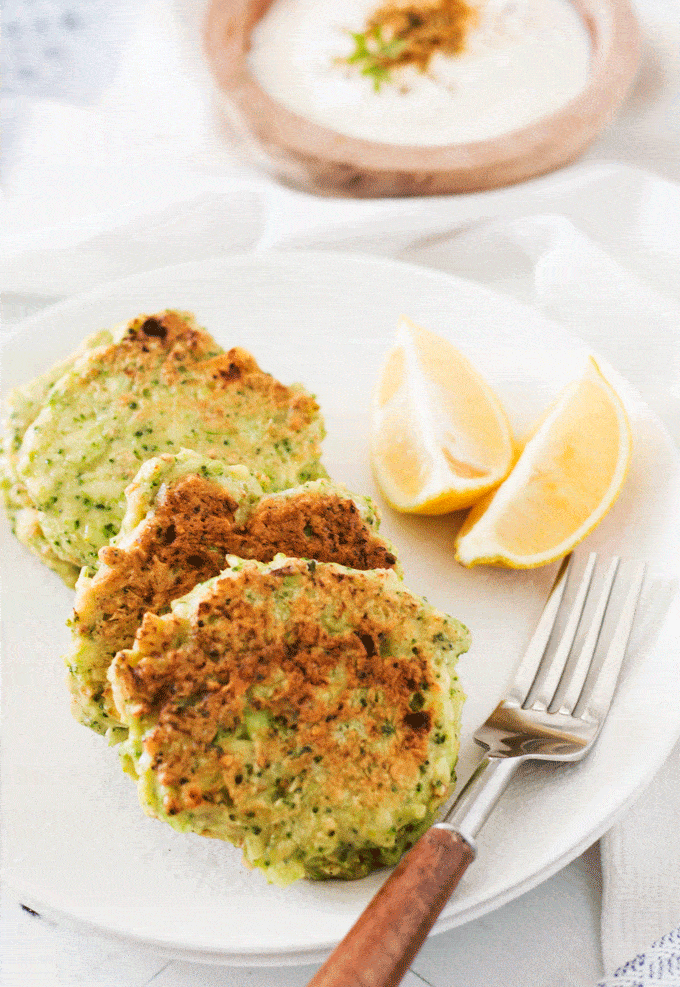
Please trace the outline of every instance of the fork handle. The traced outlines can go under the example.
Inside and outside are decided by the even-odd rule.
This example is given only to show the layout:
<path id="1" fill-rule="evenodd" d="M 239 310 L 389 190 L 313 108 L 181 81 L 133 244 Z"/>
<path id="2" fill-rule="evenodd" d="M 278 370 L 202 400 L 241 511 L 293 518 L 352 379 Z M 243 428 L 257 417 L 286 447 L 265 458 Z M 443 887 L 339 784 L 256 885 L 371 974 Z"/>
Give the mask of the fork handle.
<path id="1" fill-rule="evenodd" d="M 415 844 L 376 894 L 358 920 L 310 982 L 308 987 L 397 987 L 438 916 L 475 855 L 475 850 L 459 833 L 446 824 L 438 824 L 431 827 Z"/>

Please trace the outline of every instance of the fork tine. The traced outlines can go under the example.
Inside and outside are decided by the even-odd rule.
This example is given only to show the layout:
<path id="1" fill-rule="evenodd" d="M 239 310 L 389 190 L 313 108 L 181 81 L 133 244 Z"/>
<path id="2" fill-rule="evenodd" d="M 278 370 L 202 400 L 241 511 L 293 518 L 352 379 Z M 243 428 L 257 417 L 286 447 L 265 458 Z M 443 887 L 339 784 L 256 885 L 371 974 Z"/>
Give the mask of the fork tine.
<path id="1" fill-rule="evenodd" d="M 556 621 L 553 635 L 549 641 L 545 656 L 537 674 L 535 682 L 524 704 L 524 708 L 539 706 L 546 709 L 550 706 L 560 683 L 564 678 L 564 674 L 581 621 L 585 605 L 588 600 L 597 559 L 597 553 L 590 553 L 583 572 L 577 585 L 573 599 L 567 610 L 567 599 L 564 600 Z"/>
<path id="2" fill-rule="evenodd" d="M 573 555 L 568 555 L 562 562 L 539 620 L 507 694 L 507 699 L 522 705 L 528 695 L 537 673 L 553 629 L 557 614 L 562 600 L 573 561 Z"/>
<path id="3" fill-rule="evenodd" d="M 607 648 L 597 648 L 580 697 L 573 711 L 574 716 L 587 718 L 596 721 L 602 721 L 609 709 L 614 693 L 632 629 L 637 607 L 645 577 L 646 564 L 638 564 L 630 581 L 622 608 L 612 607 L 610 613 L 605 612 L 601 641 L 610 643 Z M 606 626 L 613 621 L 614 627 Z"/>
<path id="4" fill-rule="evenodd" d="M 549 713 L 561 709 L 569 713 L 573 710 L 581 694 L 593 657 L 599 639 L 606 610 L 621 561 L 618 557 L 613 557 L 602 583 L 593 613 L 589 615 L 589 623 L 584 621 L 586 626 L 579 630 L 579 641 L 574 645 L 572 659 L 566 663 L 563 676 L 548 708 Z M 590 590 L 596 596 L 596 586 L 591 585 Z"/>

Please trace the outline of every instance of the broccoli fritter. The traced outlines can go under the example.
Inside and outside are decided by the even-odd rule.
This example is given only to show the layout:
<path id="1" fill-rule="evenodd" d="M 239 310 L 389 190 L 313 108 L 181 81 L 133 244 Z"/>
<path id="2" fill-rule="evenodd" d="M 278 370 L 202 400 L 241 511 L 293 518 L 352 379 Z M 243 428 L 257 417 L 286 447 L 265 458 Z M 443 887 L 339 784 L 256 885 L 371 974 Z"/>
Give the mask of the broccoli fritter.
<path id="1" fill-rule="evenodd" d="M 45 563 L 56 572 L 71 586 L 79 573 L 79 567 L 58 557 L 44 537 L 40 524 L 40 515 L 33 505 L 24 484 L 17 475 L 16 466 L 24 435 L 39 413 L 50 391 L 57 381 L 68 372 L 84 352 L 106 342 L 110 337 L 109 332 L 103 331 L 86 338 L 71 356 L 53 366 L 50 370 L 11 392 L 7 400 L 5 418 L 2 424 L 2 451 L 0 455 L 0 486 L 13 533 Z"/>
<path id="2" fill-rule="evenodd" d="M 14 492 L 7 494 L 11 513 L 27 509 L 25 521 L 15 523 L 16 534 L 73 585 L 80 566 L 97 564 L 97 553 L 118 531 L 125 508 L 123 492 L 145 460 L 186 447 L 231 464 L 242 464 L 259 473 L 266 488 L 277 491 L 326 474 L 319 460 L 324 429 L 317 402 L 298 385 L 287 387 L 260 369 L 254 358 L 240 347 L 224 352 L 190 314 L 167 311 L 151 316 L 140 316 L 113 333 L 101 333 L 96 343 L 62 365 L 62 375 L 49 374 L 27 403 L 20 394 L 10 400 L 15 422 L 10 427 L 11 454 L 6 463 Z"/>
<path id="3" fill-rule="evenodd" d="M 227 553 L 268 562 L 278 553 L 340 563 L 358 569 L 395 567 L 396 557 L 389 544 L 378 535 L 379 517 L 369 498 L 352 496 L 345 488 L 325 480 L 312 481 L 281 493 L 265 494 L 256 478 L 243 466 L 231 466 L 184 449 L 176 455 L 165 454 L 146 463 L 126 491 L 127 507 L 119 535 L 99 552 L 100 566 L 94 574 L 84 569 L 77 583 L 74 612 L 71 622 L 73 645 L 66 659 L 74 716 L 86 725 L 116 740 L 126 733 L 113 708 L 106 672 L 116 652 L 131 645 L 145 612 L 161 613 L 198 583 L 218 574 L 225 566 Z"/>
<path id="4" fill-rule="evenodd" d="M 125 767 L 136 779 L 143 810 L 177 828 L 229 841 L 242 848 L 246 864 L 263 869 L 269 880 L 284 884 L 299 878 L 359 878 L 377 867 L 394 864 L 427 827 L 450 792 L 458 749 L 459 720 L 463 697 L 455 673 L 456 657 L 470 646 L 466 628 L 405 589 L 393 570 L 358 571 L 334 564 L 279 557 L 267 564 L 230 558 L 230 567 L 174 603 L 166 616 L 146 615 L 132 647 L 118 653 L 109 670 L 116 707 L 130 734 L 121 747 Z"/>

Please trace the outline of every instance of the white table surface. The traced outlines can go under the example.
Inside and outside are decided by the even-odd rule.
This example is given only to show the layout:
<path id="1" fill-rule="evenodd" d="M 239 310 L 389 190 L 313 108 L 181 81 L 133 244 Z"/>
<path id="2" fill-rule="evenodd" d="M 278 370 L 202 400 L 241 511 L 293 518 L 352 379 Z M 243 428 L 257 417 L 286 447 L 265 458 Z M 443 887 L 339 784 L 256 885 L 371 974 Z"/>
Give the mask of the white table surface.
<path id="1" fill-rule="evenodd" d="M 601 877 L 597 844 L 557 874 L 523 896 L 492 913 L 462 927 L 430 938 L 403 981 L 406 987 L 510 987 L 592 987 L 603 974 L 600 947 Z M 55 924 L 25 910 L 10 889 L 3 889 L 1 987 L 59 987 L 63 985 L 89 987 L 218 987 L 305 985 L 314 967 L 236 968 L 195 964 L 167 958 L 154 950 L 102 938 Z M 5 165 L 11 166 L 14 139 L 21 130 L 24 97 L 49 97 L 84 103 L 96 99 L 114 73 L 117 54 L 124 43 L 132 14 L 143 0 L 32 0 L 8 0 L 2 12 L 5 26 L 5 63 L 3 108 L 5 120 Z M 3 313 L 5 331 L 40 306 L 29 299 L 8 301 Z M 643 134 L 639 147 L 621 142 L 621 159 L 635 164 L 644 153 Z M 671 156 L 659 163 L 659 172 L 679 178 Z"/>

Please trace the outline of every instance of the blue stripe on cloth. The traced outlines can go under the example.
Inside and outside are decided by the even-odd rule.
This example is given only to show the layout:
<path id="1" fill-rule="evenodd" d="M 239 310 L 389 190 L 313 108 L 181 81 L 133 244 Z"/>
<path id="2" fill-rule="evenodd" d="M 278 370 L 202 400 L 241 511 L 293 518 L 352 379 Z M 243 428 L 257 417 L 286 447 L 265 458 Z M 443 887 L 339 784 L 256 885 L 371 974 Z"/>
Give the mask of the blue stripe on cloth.
<path id="1" fill-rule="evenodd" d="M 680 987 L 680 928 L 670 932 L 652 945 L 646 952 L 640 954 L 617 969 L 610 977 L 598 982 L 597 987 L 649 987 L 649 985 L 662 985 L 662 987 Z"/>

